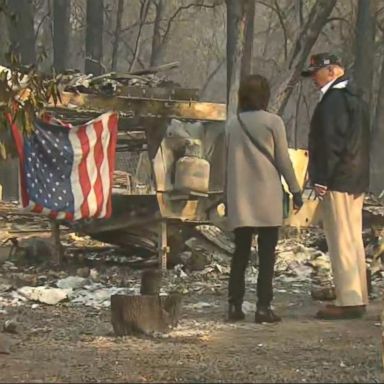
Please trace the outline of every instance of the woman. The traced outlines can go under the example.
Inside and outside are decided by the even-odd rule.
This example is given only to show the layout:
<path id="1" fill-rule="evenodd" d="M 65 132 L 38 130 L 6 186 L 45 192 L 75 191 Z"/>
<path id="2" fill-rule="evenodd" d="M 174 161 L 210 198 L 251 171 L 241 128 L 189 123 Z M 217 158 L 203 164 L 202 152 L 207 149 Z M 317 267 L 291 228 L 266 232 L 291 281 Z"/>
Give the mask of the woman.
<path id="1" fill-rule="evenodd" d="M 255 316 L 255 322 L 277 322 L 281 320 L 271 309 L 271 303 L 273 296 L 273 278 L 275 259 L 275 250 L 278 240 L 278 231 L 283 222 L 283 194 L 281 180 L 281 174 L 286 181 L 293 196 L 294 207 L 298 210 L 303 204 L 300 190 L 289 155 L 284 123 L 279 116 L 266 111 L 270 96 L 270 88 L 267 80 L 259 75 L 251 75 L 241 83 L 239 91 L 239 112 L 237 116 L 229 120 L 226 127 L 227 149 L 226 193 L 228 222 L 235 235 L 235 252 L 232 260 L 229 283 L 229 303 L 228 320 L 233 321 L 243 320 L 242 304 L 245 290 L 245 272 L 249 258 L 253 233 L 258 233 L 259 271 L 257 285 L 257 310 Z"/>

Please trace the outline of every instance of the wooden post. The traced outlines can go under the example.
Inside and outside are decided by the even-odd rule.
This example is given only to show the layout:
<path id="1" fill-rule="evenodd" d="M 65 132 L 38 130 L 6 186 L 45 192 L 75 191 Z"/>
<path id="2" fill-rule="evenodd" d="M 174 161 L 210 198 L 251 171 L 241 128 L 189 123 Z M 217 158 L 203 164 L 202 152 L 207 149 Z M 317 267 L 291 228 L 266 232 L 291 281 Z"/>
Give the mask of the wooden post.
<path id="1" fill-rule="evenodd" d="M 142 295 L 160 295 L 160 291 L 162 283 L 162 271 L 149 269 L 150 270 L 146 270 L 142 273 L 140 293 Z"/>
<path id="2" fill-rule="evenodd" d="M 165 271 L 167 268 L 167 258 L 169 251 L 169 247 L 167 241 L 167 224 L 166 220 L 162 220 L 160 223 L 159 244 L 159 263 L 161 270 Z"/>
<path id="3" fill-rule="evenodd" d="M 53 254 L 54 256 L 54 260 L 55 264 L 60 265 L 62 264 L 63 254 L 62 247 L 60 239 L 60 226 L 58 222 L 53 220 L 51 222 L 51 231 L 52 239 L 54 250 Z"/>

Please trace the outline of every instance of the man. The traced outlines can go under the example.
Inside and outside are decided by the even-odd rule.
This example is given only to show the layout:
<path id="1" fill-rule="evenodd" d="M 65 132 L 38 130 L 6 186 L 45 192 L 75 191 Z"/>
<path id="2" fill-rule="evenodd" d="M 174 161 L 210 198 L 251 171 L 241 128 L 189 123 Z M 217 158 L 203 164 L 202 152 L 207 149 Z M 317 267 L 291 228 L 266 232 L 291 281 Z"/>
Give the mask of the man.
<path id="1" fill-rule="evenodd" d="M 347 76 L 339 58 L 335 54 L 321 53 L 311 56 L 309 67 L 301 73 L 305 77 L 310 77 L 321 92 L 321 99 L 314 112 L 311 123 L 309 138 L 309 177 L 321 202 L 324 229 L 326 237 L 333 271 L 336 296 L 335 305 L 329 305 L 317 313 L 316 317 L 322 319 L 358 318 L 364 314 L 368 299 L 365 258 L 362 236 L 362 213 L 364 194 L 368 189 L 369 183 L 369 133 L 370 127 L 368 106 L 362 99 Z"/>

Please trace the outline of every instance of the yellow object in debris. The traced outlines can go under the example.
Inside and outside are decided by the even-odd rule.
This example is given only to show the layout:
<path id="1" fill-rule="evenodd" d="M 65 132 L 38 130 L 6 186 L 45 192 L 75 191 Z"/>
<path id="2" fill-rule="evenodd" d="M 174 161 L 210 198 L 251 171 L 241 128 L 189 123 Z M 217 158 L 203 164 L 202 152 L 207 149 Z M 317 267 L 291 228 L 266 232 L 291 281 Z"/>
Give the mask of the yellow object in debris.
<path id="1" fill-rule="evenodd" d="M 289 148 L 289 154 L 299 185 L 302 190 L 306 182 L 308 163 L 308 151 L 300 149 L 293 149 Z M 284 188 L 288 191 L 288 186 L 283 179 L 283 184 Z"/>
<path id="2" fill-rule="evenodd" d="M 319 224 L 321 220 L 319 201 L 318 199 L 304 195 L 303 200 L 304 204 L 298 212 L 292 211 L 290 216 L 284 221 L 284 225 L 300 228 L 303 227 L 314 226 Z M 308 151 L 299 149 L 297 150 L 293 149 L 289 149 L 289 153 L 296 176 L 300 187 L 303 190 L 307 182 L 308 156 Z M 283 179 L 283 186 L 288 192 L 288 187 Z"/>

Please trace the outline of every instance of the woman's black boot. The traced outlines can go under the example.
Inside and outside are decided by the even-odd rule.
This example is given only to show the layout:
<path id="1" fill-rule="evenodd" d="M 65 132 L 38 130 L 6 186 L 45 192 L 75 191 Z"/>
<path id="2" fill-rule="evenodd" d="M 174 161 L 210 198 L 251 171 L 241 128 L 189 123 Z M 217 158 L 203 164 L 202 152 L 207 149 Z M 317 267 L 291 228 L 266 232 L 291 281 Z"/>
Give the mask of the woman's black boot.
<path id="1" fill-rule="evenodd" d="M 283 319 L 277 315 L 273 312 L 270 306 L 264 306 L 258 305 L 257 308 L 255 315 L 255 322 L 258 323 L 274 323 L 279 322 Z"/>
<path id="2" fill-rule="evenodd" d="M 233 322 L 240 321 L 245 319 L 245 314 L 243 313 L 241 304 L 229 304 L 228 315 L 228 320 L 229 322 Z"/>

